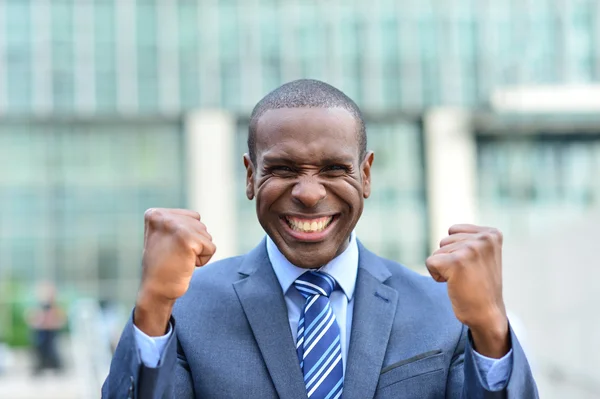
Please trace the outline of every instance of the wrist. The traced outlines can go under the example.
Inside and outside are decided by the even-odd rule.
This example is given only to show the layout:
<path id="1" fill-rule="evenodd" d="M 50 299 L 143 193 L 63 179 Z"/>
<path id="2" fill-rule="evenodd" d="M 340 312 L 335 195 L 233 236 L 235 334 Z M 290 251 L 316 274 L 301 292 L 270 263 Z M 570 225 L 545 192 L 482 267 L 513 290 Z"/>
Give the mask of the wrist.
<path id="1" fill-rule="evenodd" d="M 140 291 L 136 303 L 133 316 L 133 321 L 137 328 L 149 336 L 153 337 L 165 335 L 168 330 L 168 326 L 175 300 L 167 299 L 151 295 L 143 291 Z"/>
<path id="2" fill-rule="evenodd" d="M 507 317 L 503 317 L 480 326 L 471 326 L 469 327 L 473 341 L 474 349 L 481 355 L 491 358 L 499 359 L 506 355 L 510 350 L 511 346 L 509 325 Z"/>

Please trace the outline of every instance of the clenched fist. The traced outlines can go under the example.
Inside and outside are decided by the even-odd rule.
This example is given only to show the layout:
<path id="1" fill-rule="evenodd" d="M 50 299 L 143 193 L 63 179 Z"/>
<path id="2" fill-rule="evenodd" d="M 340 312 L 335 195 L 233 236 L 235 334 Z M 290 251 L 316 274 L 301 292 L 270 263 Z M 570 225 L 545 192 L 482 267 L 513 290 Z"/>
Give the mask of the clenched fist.
<path id="1" fill-rule="evenodd" d="M 510 348 L 508 332 L 508 322 L 502 292 L 502 234 L 497 229 L 464 224 L 452 226 L 449 230 L 449 236 L 440 241 L 440 247 L 426 261 L 427 268 L 434 279 L 439 282 L 447 282 L 448 293 L 457 319 L 470 328 L 477 351 L 483 355 L 498 358 L 504 356 Z"/>
<path id="2" fill-rule="evenodd" d="M 200 215 L 194 211 L 178 209 L 151 209 L 145 212 L 145 223 L 144 246 L 142 265 L 142 278 L 134 315 L 134 323 L 147 334 L 154 336 L 164 334 L 175 300 L 185 294 L 189 286 L 195 268 L 206 264 L 215 252 L 216 248 L 205 226 L 200 220 Z"/>

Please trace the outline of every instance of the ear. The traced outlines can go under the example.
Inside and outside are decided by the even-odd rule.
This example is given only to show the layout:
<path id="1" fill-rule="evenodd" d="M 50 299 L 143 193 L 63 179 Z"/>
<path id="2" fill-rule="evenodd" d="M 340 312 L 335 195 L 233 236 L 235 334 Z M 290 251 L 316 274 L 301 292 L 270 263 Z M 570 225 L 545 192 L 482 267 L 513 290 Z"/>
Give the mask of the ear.
<path id="1" fill-rule="evenodd" d="M 365 199 L 369 197 L 371 192 L 371 167 L 374 160 L 374 151 L 369 151 L 366 155 L 361 165 L 361 169 L 363 190 L 363 196 Z"/>
<path id="2" fill-rule="evenodd" d="M 254 166 L 250 158 L 250 157 L 247 153 L 243 155 L 243 159 L 244 165 L 246 169 L 246 195 L 249 200 L 254 200 L 254 177 L 255 171 Z"/>

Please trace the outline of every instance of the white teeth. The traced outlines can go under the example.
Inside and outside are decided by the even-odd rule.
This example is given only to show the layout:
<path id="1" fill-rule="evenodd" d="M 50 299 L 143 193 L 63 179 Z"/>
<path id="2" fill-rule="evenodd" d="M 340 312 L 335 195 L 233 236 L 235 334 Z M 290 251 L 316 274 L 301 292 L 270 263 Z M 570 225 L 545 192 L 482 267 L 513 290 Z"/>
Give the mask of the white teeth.
<path id="1" fill-rule="evenodd" d="M 317 220 L 309 221 L 301 221 L 289 218 L 285 218 L 291 228 L 296 231 L 312 233 L 317 232 L 323 231 L 332 221 L 333 217 L 328 217 L 326 218 L 321 218 Z"/>

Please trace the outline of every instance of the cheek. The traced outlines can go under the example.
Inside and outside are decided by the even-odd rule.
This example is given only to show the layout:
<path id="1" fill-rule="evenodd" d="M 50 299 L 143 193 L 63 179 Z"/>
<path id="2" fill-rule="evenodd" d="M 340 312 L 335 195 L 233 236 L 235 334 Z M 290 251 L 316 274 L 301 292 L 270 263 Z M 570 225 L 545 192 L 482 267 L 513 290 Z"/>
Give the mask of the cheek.
<path id="1" fill-rule="evenodd" d="M 264 212 L 268 211 L 270 207 L 282 197 L 288 191 L 290 184 L 283 181 L 279 179 L 269 179 L 261 183 L 257 188 L 256 202 L 257 200 L 257 208 Z"/>
<path id="2" fill-rule="evenodd" d="M 354 210 L 362 205 L 362 200 L 363 190 L 360 182 L 354 179 L 345 179 L 329 183 L 326 188 L 329 192 L 342 201 L 349 207 Z"/>

